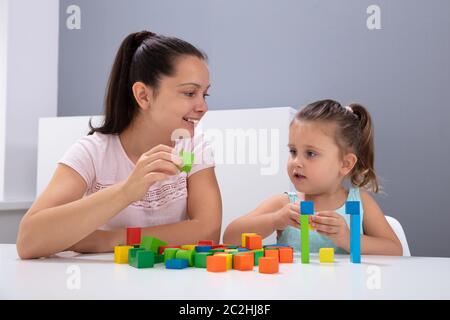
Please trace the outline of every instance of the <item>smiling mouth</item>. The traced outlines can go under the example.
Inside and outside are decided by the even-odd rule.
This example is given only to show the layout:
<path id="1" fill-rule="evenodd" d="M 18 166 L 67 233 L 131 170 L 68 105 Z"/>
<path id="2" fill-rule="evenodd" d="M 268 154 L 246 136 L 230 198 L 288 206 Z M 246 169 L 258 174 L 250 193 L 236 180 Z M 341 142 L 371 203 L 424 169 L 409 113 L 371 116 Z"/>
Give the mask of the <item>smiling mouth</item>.
<path id="1" fill-rule="evenodd" d="M 187 122 L 191 123 L 195 125 L 199 123 L 197 122 L 201 121 L 198 119 L 183 117 L 183 120 Z"/>

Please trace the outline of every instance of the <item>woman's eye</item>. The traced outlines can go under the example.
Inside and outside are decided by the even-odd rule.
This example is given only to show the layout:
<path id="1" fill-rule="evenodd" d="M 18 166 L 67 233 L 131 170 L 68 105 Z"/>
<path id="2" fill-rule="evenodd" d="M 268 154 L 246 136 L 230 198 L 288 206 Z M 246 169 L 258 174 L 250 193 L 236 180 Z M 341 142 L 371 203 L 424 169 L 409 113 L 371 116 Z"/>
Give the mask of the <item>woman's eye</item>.
<path id="1" fill-rule="evenodd" d="M 205 99 L 210 96 L 209 94 L 205 94 L 203 95 L 204 99 Z"/>
<path id="2" fill-rule="evenodd" d="M 293 149 L 289 150 L 290 154 L 293 156 L 297 155 L 296 154 L 296 150 L 291 150 Z"/>
<path id="3" fill-rule="evenodd" d="M 189 97 L 193 97 L 195 94 L 195 92 L 189 92 L 184 94 Z"/>

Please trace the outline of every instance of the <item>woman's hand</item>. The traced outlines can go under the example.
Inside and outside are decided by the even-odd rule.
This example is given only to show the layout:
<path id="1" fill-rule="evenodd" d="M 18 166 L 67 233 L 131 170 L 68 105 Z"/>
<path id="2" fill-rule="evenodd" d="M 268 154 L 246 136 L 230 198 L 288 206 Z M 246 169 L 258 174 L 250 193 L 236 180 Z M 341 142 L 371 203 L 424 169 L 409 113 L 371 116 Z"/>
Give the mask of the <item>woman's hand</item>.
<path id="1" fill-rule="evenodd" d="M 346 220 L 340 215 L 335 212 L 331 211 L 321 211 L 315 215 L 311 216 L 311 226 L 320 234 L 332 240 L 335 245 L 349 252 L 349 240 L 350 232 Z"/>
<path id="2" fill-rule="evenodd" d="M 179 156 L 174 153 L 174 148 L 164 145 L 158 145 L 142 155 L 137 162 L 136 166 L 123 185 L 123 191 L 129 202 L 131 203 L 142 199 L 148 190 L 155 182 L 165 180 L 170 176 L 178 174 L 180 172 L 179 167 L 181 167 L 183 163 Z"/>
<path id="3" fill-rule="evenodd" d="M 299 212 L 300 212 L 299 204 L 288 203 L 279 210 L 274 213 L 274 222 L 275 230 L 281 231 L 287 228 L 287 226 L 292 226 L 296 228 L 300 228 L 300 216 Z"/>

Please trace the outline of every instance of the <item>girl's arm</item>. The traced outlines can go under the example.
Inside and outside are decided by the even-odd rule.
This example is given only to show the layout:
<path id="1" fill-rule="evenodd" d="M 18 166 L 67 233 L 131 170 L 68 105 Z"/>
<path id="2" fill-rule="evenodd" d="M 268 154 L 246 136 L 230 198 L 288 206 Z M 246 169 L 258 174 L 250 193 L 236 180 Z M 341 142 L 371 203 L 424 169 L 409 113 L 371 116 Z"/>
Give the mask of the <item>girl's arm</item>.
<path id="1" fill-rule="evenodd" d="M 226 229 L 223 239 L 224 243 L 236 245 L 240 245 L 242 233 L 256 233 L 265 238 L 271 235 L 274 231 L 284 229 L 289 224 L 298 227 L 298 223 L 290 218 L 291 214 L 296 215 L 290 208 L 289 200 L 286 195 L 277 195 L 266 200 L 254 210 L 230 223 Z"/>
<path id="2" fill-rule="evenodd" d="M 401 256 L 403 252 L 401 243 L 393 230 L 387 221 L 382 211 L 374 199 L 365 191 L 361 191 L 361 199 L 363 203 L 364 211 L 363 227 L 364 233 L 361 238 L 361 253 L 364 254 L 393 255 L 397 255 Z"/>

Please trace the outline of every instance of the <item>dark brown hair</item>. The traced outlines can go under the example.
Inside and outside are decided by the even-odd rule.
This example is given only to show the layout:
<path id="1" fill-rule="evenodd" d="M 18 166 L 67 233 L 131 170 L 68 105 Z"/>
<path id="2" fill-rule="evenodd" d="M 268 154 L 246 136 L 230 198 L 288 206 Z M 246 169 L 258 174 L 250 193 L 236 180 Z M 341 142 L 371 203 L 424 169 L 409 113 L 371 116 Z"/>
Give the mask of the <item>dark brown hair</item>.
<path id="1" fill-rule="evenodd" d="M 338 102 L 331 100 L 321 100 L 310 104 L 300 110 L 297 114 L 293 122 L 297 120 L 304 121 L 323 121 L 337 124 L 335 132 L 335 140 L 342 154 L 349 152 L 354 152 L 358 159 L 350 174 L 350 181 L 355 186 L 367 189 L 376 193 L 381 189 L 374 168 L 374 131 L 371 117 L 366 108 L 359 104 L 353 103 L 348 106 L 344 107 Z"/>
<path id="2" fill-rule="evenodd" d="M 132 87 L 134 83 L 140 81 L 151 87 L 154 91 L 156 96 L 159 87 L 161 76 L 172 76 L 176 73 L 175 66 L 177 59 L 183 56 L 194 56 L 206 61 L 208 56 L 191 44 L 183 40 L 173 37 L 168 37 L 156 34 L 149 31 L 141 31 L 127 36 L 121 44 L 114 61 L 108 82 L 104 105 L 104 122 L 99 128 L 94 128 L 90 119 L 89 124 L 90 130 L 89 135 L 98 132 L 105 134 L 119 134 L 128 127 L 136 115 L 139 109 L 132 92 Z"/>

